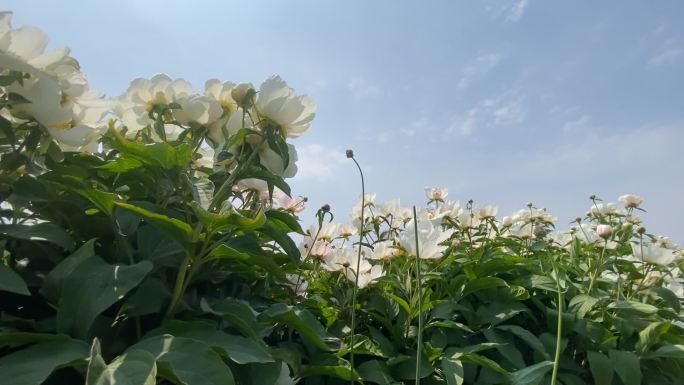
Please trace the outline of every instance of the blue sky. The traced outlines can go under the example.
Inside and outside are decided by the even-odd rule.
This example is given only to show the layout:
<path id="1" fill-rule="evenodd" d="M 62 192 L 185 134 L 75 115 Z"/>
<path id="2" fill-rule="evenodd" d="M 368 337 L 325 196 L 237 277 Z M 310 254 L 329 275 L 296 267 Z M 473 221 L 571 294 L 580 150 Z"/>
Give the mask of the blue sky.
<path id="1" fill-rule="evenodd" d="M 360 190 L 354 165 L 344 157 L 344 149 L 353 148 L 366 173 L 367 190 L 377 192 L 379 201 L 400 198 L 404 204 L 423 204 L 425 186 L 448 186 L 450 199 L 499 204 L 501 216 L 523 207 L 529 200 L 558 216 L 560 228 L 589 209 L 592 192 L 611 202 L 624 192 L 645 196 L 647 230 L 684 242 L 684 23 L 684 3 L 678 0 L 650 2 L 631 0 L 561 2 L 534 0 L 444 1 L 214 1 L 58 1 L 11 0 L 3 2 L 4 8 L 14 11 L 13 26 L 36 25 L 48 33 L 53 47 L 70 46 L 94 88 L 114 97 L 122 93 L 132 79 L 162 72 L 189 80 L 199 92 L 208 78 L 258 84 L 272 74 L 279 74 L 299 93 L 306 93 L 318 102 L 317 116 L 309 133 L 293 141 L 299 152 L 299 174 L 291 182 L 294 192 L 310 197 L 310 210 L 303 215 L 309 223 L 317 206 L 330 202 L 337 217 L 344 221 Z"/>

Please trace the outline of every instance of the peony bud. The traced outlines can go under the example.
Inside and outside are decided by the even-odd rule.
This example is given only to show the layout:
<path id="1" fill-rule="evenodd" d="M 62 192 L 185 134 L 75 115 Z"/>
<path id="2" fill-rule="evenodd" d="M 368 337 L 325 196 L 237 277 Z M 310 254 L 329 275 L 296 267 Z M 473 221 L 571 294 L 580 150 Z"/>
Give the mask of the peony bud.
<path id="1" fill-rule="evenodd" d="M 607 239 L 609 238 L 612 232 L 612 228 L 610 225 L 600 224 L 602 225 L 598 225 L 596 231 L 598 235 L 602 238 Z"/>
<path id="2" fill-rule="evenodd" d="M 244 109 L 251 108 L 255 104 L 256 98 L 256 92 L 251 84 L 247 83 L 242 83 L 234 87 L 231 91 L 231 95 L 238 105 Z"/>
<path id="3" fill-rule="evenodd" d="M 504 216 L 502 219 L 502 223 L 503 227 L 508 228 L 509 228 L 513 225 L 513 221 L 512 217 L 508 216 Z"/>

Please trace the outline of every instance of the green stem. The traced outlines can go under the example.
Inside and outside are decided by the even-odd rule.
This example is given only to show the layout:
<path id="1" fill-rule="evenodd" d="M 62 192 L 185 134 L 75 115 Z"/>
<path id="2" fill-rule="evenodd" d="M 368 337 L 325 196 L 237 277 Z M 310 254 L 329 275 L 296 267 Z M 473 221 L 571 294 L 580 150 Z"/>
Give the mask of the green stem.
<path id="1" fill-rule="evenodd" d="M 591 279 L 587 294 L 591 294 L 594 285 L 598 275 L 600 269 L 602 268 L 605 251 L 607 248 L 607 244 L 608 240 L 605 240 L 604 246 L 594 272 Z"/>
<path id="2" fill-rule="evenodd" d="M 355 273 L 355 279 L 352 296 L 351 330 L 350 333 L 350 353 L 351 377 L 351 385 L 355 385 L 355 364 L 354 345 L 356 322 L 356 307 L 359 275 L 361 254 L 361 250 L 363 242 L 364 214 L 365 204 L 365 185 L 363 172 L 359 164 L 352 155 L 350 157 L 356 165 L 360 173 L 362 190 L 361 201 L 362 205 L 361 212 L 361 227 L 359 231 L 359 243 L 356 268 Z"/>
<path id="3" fill-rule="evenodd" d="M 551 385 L 555 385 L 556 383 L 560 357 L 561 351 L 561 338 L 562 326 L 563 304 L 563 296 L 559 279 L 557 270 L 556 272 L 556 280 L 558 296 L 557 299 L 558 314 L 557 329 L 557 333 L 555 355 L 551 381 Z"/>
<path id="4" fill-rule="evenodd" d="M 415 235 L 416 257 L 417 282 L 418 302 L 418 330 L 416 356 L 415 385 L 420 385 L 420 366 L 422 350 L 423 324 L 422 309 L 423 305 L 423 301 L 421 268 L 419 247 L 418 232 L 418 224 L 416 211 L 416 207 L 413 205 L 414 229 Z"/>
<path id="5" fill-rule="evenodd" d="M 183 294 L 185 287 L 186 276 L 189 263 L 190 265 L 191 260 L 190 256 L 186 254 L 186 256 L 181 263 L 176 280 L 174 289 L 169 307 L 166 313 L 165 317 L 168 318 L 172 316 Z"/>
<path id="6" fill-rule="evenodd" d="M 253 147 L 251 152 L 246 161 L 239 164 L 237 169 L 232 173 L 230 175 L 225 182 L 224 182 L 216 193 L 210 205 L 209 210 L 215 210 L 218 206 L 218 204 L 224 200 L 227 196 L 235 181 L 244 167 L 252 162 L 259 152 Z M 263 144 L 263 137 L 262 142 Z"/>

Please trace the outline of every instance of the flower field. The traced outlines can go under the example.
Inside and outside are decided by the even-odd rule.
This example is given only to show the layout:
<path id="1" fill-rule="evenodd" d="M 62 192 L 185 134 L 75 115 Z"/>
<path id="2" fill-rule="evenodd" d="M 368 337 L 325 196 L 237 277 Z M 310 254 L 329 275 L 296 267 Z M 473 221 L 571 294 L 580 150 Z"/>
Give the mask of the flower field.
<path id="1" fill-rule="evenodd" d="M 46 52 L 47 36 L 36 27 L 12 27 L 10 12 L 0 12 L 0 206 L 0 383 L 7 385 L 60 384 L 310 385 L 335 384 L 626 384 L 684 384 L 684 252 L 663 235 L 651 234 L 638 215 L 647 207 L 641 197 L 629 194 L 610 202 L 594 195 L 587 200 L 587 211 L 567 226 L 534 202 L 504 216 L 494 204 L 452 200 L 446 187 L 425 188 L 425 205 L 411 208 L 364 191 L 362 167 L 348 150 L 349 167 L 359 166 L 359 200 L 348 215 L 320 207 L 313 226 L 303 230 L 300 216 L 307 200 L 291 192 L 286 180 L 297 173 L 296 139 L 311 129 L 316 111 L 315 101 L 298 93 L 277 75 L 258 85 L 210 79 L 199 92 L 189 82 L 162 74 L 134 80 L 119 98 L 106 98 L 94 91 L 67 48 Z"/>

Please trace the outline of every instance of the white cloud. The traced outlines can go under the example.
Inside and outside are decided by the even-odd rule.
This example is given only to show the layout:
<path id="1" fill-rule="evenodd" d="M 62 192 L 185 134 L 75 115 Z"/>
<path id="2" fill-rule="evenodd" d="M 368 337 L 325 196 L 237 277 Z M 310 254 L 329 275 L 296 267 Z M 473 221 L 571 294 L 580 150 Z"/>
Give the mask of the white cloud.
<path id="1" fill-rule="evenodd" d="M 486 54 L 481 54 L 467 66 L 463 70 L 462 75 L 456 86 L 460 89 L 467 88 L 472 82 L 483 77 L 499 63 L 502 57 L 501 55 L 493 53 Z"/>
<path id="2" fill-rule="evenodd" d="M 320 144 L 313 144 L 297 146 L 298 159 L 297 163 L 298 171 L 296 175 L 293 179 L 297 181 L 303 181 L 308 180 L 318 182 L 330 181 L 334 178 L 336 173 L 346 160 L 346 156 L 344 152 L 338 149 L 328 148 Z"/>
<path id="3" fill-rule="evenodd" d="M 446 133 L 451 134 L 458 134 L 462 136 L 467 136 L 472 134 L 476 128 L 510 125 L 516 125 L 525 121 L 527 112 L 522 98 L 511 91 L 497 98 L 492 98 L 484 99 L 461 115 L 455 117 L 446 129 Z"/>
<path id="4" fill-rule="evenodd" d="M 653 66 L 660 66 L 669 65 L 675 63 L 684 52 L 682 48 L 675 46 L 671 46 L 664 49 L 654 56 L 649 59 L 649 64 Z"/>
<path id="5" fill-rule="evenodd" d="M 415 136 L 418 131 L 425 130 L 429 126 L 431 122 L 428 117 L 422 117 L 412 121 L 409 125 L 400 127 L 400 132 L 409 137 Z"/>
<path id="6" fill-rule="evenodd" d="M 590 116 L 585 114 L 575 119 L 566 122 L 563 126 L 563 130 L 567 131 L 571 131 L 586 126 L 590 121 Z"/>
<path id="7" fill-rule="evenodd" d="M 506 21 L 518 22 L 523 16 L 526 9 L 529 4 L 529 0 L 515 0 L 509 7 L 507 11 Z"/>
<path id="8" fill-rule="evenodd" d="M 361 77 L 356 77 L 351 79 L 348 85 L 349 90 L 351 91 L 355 98 L 359 99 L 366 98 L 372 98 L 380 96 L 381 92 L 380 88 L 375 85 L 369 83 L 368 81 Z"/>

